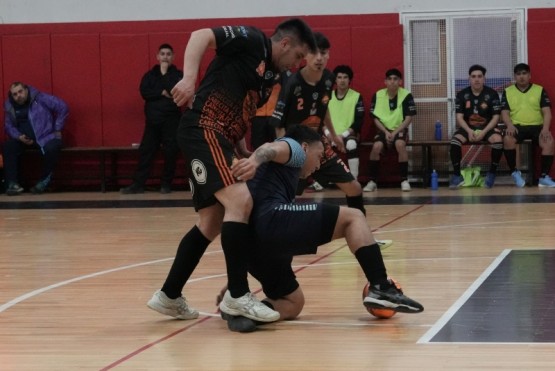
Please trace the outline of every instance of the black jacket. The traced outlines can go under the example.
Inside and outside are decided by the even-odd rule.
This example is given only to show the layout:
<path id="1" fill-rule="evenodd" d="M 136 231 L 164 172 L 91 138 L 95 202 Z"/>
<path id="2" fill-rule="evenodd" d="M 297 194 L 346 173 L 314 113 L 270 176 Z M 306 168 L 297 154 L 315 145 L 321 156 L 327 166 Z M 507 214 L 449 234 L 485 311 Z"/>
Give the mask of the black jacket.
<path id="1" fill-rule="evenodd" d="M 145 101 L 145 105 L 144 109 L 147 122 L 152 123 L 166 119 L 172 116 L 180 117 L 180 110 L 173 100 L 162 95 L 162 91 L 165 90 L 169 93 L 174 86 L 183 78 L 183 72 L 179 70 L 173 65 L 170 66 L 166 74 L 162 76 L 159 65 L 156 65 L 142 77 L 140 88 L 140 93 Z"/>

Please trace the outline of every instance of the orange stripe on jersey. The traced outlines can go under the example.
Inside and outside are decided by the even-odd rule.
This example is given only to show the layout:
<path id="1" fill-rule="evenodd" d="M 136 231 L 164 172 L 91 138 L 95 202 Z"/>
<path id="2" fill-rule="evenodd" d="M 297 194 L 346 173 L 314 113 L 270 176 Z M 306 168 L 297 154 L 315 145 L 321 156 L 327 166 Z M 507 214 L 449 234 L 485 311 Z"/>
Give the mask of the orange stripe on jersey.
<path id="1" fill-rule="evenodd" d="M 211 130 L 205 130 L 204 135 L 216 164 L 220 176 L 224 183 L 226 187 L 230 185 L 236 183 L 232 175 L 229 167 L 226 162 L 224 154 L 216 136 L 216 133 Z"/>
<path id="2" fill-rule="evenodd" d="M 302 123 L 303 124 L 309 127 L 317 130 L 319 128 L 322 121 L 318 116 L 312 115 L 303 120 Z"/>

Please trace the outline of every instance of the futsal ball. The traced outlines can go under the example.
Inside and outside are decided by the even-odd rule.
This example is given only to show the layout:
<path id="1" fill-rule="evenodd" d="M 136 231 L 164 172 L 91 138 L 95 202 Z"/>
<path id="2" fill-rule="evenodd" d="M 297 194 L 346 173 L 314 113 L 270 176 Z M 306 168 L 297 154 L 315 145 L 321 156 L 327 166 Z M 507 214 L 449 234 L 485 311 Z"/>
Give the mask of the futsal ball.
<path id="1" fill-rule="evenodd" d="M 387 319 L 393 317 L 396 313 L 395 311 L 391 309 L 381 308 L 380 309 L 376 308 L 370 308 L 365 306 L 365 307 L 370 314 L 380 319 Z M 363 300 L 368 294 L 369 290 L 369 283 L 366 283 L 366 284 L 363 289 L 362 296 Z"/>

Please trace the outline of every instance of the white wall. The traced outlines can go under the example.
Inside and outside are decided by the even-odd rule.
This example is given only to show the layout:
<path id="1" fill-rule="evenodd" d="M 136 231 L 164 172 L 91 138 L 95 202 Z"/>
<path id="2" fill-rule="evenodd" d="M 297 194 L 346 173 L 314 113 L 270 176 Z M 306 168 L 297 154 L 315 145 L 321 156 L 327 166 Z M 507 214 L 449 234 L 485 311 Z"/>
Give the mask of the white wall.
<path id="1" fill-rule="evenodd" d="M 262 0 L 0 0 L 0 24 L 75 22 L 150 20 L 258 17 L 285 16 L 390 13 L 496 9 L 527 8 L 555 8 L 555 1 L 541 0 L 470 0 L 462 1 L 422 0 L 418 1 L 396 0 L 286 0 L 279 1 Z"/>

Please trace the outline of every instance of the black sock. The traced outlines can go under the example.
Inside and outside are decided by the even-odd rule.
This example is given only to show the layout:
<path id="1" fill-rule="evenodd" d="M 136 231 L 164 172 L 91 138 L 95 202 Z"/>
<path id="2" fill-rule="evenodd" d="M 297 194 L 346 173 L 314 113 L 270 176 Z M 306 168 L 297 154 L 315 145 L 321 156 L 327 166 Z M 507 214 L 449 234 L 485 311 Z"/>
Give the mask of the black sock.
<path id="1" fill-rule="evenodd" d="M 195 225 L 182 239 L 178 247 L 174 261 L 163 286 L 162 291 L 171 299 L 175 299 L 181 296 L 181 292 L 185 284 L 193 272 L 205 251 L 211 241 L 207 239 Z"/>
<path id="2" fill-rule="evenodd" d="M 453 175 L 456 176 L 461 176 L 461 171 L 462 149 L 460 145 L 451 144 L 450 147 L 450 156 L 453 168 Z"/>
<path id="3" fill-rule="evenodd" d="M 408 162 L 406 161 L 402 162 L 399 162 L 400 178 L 401 176 L 402 181 L 407 180 L 408 180 Z"/>
<path id="4" fill-rule="evenodd" d="M 541 177 L 548 176 L 551 169 L 554 157 L 553 155 L 542 155 L 541 158 Z M 533 171 L 532 169 L 528 171 Z"/>
<path id="5" fill-rule="evenodd" d="M 370 180 L 375 181 L 377 178 L 380 161 L 378 160 L 369 160 L 369 176 Z"/>
<path id="6" fill-rule="evenodd" d="M 247 276 L 248 268 L 247 261 L 249 244 L 250 240 L 249 235 L 249 227 L 247 223 L 233 222 L 224 222 L 222 226 L 221 238 L 221 242 L 225 257 L 228 280 L 228 289 L 232 297 L 238 298 L 250 291 L 249 289 Z"/>
<path id="7" fill-rule="evenodd" d="M 346 196 L 347 204 L 348 207 L 358 209 L 362 211 L 364 215 L 366 215 L 366 211 L 364 207 L 364 203 L 362 193 L 361 195 L 355 196 Z"/>
<path id="8" fill-rule="evenodd" d="M 386 269 L 379 246 L 376 242 L 372 245 L 364 246 L 355 251 L 355 255 L 366 277 L 372 286 L 381 285 L 389 286 L 389 282 L 387 279 L 387 274 Z"/>
<path id="9" fill-rule="evenodd" d="M 506 161 L 511 173 L 515 171 L 516 169 L 516 149 L 505 149 L 504 152 L 504 156 L 505 154 Z"/>

